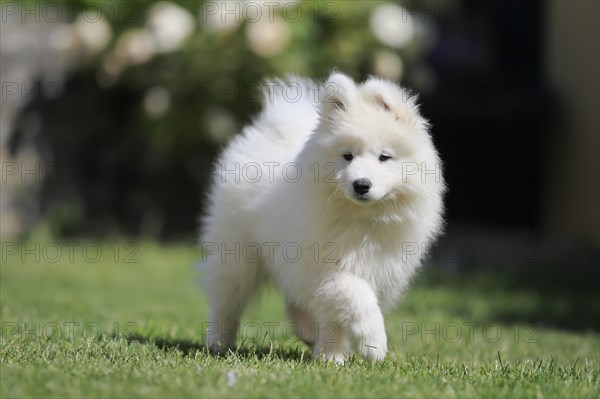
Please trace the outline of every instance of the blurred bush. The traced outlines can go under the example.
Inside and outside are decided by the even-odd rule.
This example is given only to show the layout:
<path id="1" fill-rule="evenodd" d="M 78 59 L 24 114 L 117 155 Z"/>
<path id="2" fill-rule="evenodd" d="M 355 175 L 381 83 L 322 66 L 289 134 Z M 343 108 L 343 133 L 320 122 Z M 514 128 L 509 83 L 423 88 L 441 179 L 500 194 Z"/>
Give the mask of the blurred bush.
<path id="1" fill-rule="evenodd" d="M 404 81 L 417 81 L 424 68 L 414 69 L 433 36 L 431 26 L 411 16 L 398 4 L 367 1 L 289 1 L 257 1 L 202 2 L 194 1 L 126 2 L 66 1 L 61 3 L 65 13 L 53 34 L 70 63 L 60 98 L 35 97 L 20 115 L 10 140 L 12 153 L 17 154 L 28 146 L 35 146 L 42 165 L 50 162 L 76 169 L 75 178 L 45 179 L 38 193 L 42 218 L 51 223 L 51 230 L 58 235 L 91 234 L 100 236 L 114 233 L 152 236 L 163 239 L 193 236 L 216 150 L 260 109 L 260 83 L 267 77 L 295 73 L 323 80 L 335 66 L 357 79 L 373 74 Z M 29 6 L 43 11 L 43 2 L 28 2 Z"/>

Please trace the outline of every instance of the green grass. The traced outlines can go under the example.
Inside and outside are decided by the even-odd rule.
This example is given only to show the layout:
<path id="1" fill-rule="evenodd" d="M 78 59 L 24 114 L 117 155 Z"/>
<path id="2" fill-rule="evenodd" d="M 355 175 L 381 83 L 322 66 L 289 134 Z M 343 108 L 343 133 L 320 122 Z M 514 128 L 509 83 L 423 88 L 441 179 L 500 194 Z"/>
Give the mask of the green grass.
<path id="1" fill-rule="evenodd" d="M 600 338 L 598 324 L 598 295 L 596 287 L 579 294 L 528 285 L 522 286 L 497 274 L 474 273 L 460 277 L 425 271 L 413 285 L 397 309 L 386 318 L 390 352 L 384 363 L 369 364 L 355 358 L 342 366 L 312 360 L 304 345 L 292 338 L 279 295 L 270 291 L 246 313 L 243 350 L 219 358 L 208 355 L 199 344 L 207 311 L 205 299 L 197 285 L 198 276 L 194 265 L 200 254 L 191 247 L 165 247 L 144 242 L 135 253 L 123 243 L 103 246 L 98 261 L 90 245 L 86 260 L 82 255 L 82 244 L 74 248 L 72 259 L 66 246 L 56 262 L 54 248 L 43 243 L 38 249 L 29 241 L 30 252 L 2 245 L 1 285 L 0 392 L 2 397 L 453 397 L 599 397 Z M 123 259 L 127 254 L 138 263 L 126 263 Z"/>

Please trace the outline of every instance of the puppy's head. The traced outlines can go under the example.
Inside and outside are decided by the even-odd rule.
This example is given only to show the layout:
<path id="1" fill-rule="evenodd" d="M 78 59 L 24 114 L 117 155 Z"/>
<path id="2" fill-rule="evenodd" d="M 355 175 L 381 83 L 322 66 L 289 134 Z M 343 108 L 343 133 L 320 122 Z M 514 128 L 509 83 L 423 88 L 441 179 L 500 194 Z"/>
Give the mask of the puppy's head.
<path id="1" fill-rule="evenodd" d="M 423 178 L 423 170 L 432 171 L 429 177 L 434 179 L 433 172 L 440 164 L 427 130 L 428 125 L 420 115 L 414 98 L 394 83 L 370 77 L 364 84 L 357 85 L 346 75 L 333 73 L 321 90 L 320 124 L 316 134 L 327 162 L 335 164 L 335 180 L 340 191 L 354 204 L 366 206 L 387 201 L 394 202 L 407 196 L 418 197 L 431 188 Z M 441 170 L 437 181 L 441 184 Z"/>

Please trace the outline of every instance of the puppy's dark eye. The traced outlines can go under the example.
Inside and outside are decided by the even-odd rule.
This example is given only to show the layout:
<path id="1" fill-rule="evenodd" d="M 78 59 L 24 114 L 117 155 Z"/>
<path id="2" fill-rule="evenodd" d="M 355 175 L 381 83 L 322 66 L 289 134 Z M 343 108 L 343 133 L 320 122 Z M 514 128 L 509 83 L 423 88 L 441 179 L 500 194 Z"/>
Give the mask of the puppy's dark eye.
<path id="1" fill-rule="evenodd" d="M 381 154 L 379 157 L 379 161 L 382 162 L 389 161 L 387 160 L 391 159 L 391 156 L 387 154 Z"/>
<path id="2" fill-rule="evenodd" d="M 343 158 L 347 161 L 351 161 L 353 158 L 353 154 L 349 152 L 347 152 L 343 154 Z"/>

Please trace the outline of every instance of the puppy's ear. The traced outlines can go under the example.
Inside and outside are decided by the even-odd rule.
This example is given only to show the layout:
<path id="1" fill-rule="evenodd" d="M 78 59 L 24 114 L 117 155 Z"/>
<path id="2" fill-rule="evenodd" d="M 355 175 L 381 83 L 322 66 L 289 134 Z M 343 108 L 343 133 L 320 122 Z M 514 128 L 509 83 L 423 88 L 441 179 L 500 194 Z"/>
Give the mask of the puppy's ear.
<path id="1" fill-rule="evenodd" d="M 357 89 L 354 81 L 345 74 L 334 72 L 323 85 L 320 92 L 321 109 L 324 114 L 328 114 L 333 111 L 346 111 L 349 104 L 357 94 Z"/>
<path id="2" fill-rule="evenodd" d="M 375 99 L 376 102 L 384 111 L 389 112 L 395 115 L 397 120 L 398 119 L 399 119 L 397 115 L 393 112 L 388 104 L 384 98 L 380 96 L 376 96 Z"/>
<path id="3" fill-rule="evenodd" d="M 426 128 L 427 123 L 420 115 L 416 101 L 416 97 L 411 95 L 394 83 L 378 79 L 372 78 L 367 81 L 364 85 L 363 90 L 368 97 L 384 111 L 393 114 L 397 121 L 411 125 L 420 128 Z"/>

